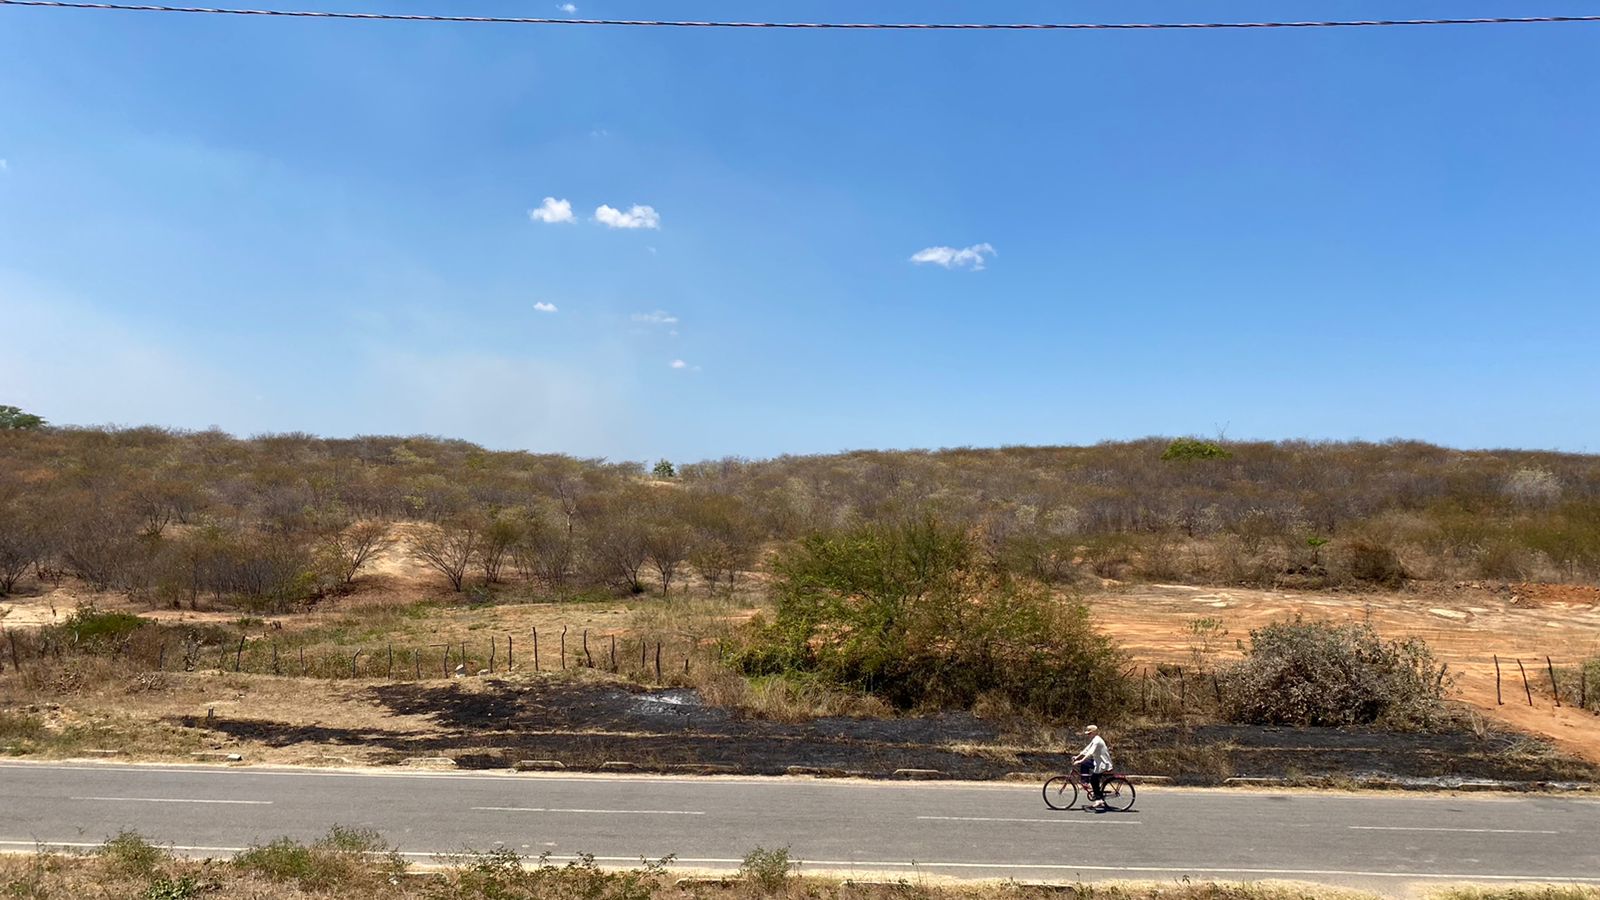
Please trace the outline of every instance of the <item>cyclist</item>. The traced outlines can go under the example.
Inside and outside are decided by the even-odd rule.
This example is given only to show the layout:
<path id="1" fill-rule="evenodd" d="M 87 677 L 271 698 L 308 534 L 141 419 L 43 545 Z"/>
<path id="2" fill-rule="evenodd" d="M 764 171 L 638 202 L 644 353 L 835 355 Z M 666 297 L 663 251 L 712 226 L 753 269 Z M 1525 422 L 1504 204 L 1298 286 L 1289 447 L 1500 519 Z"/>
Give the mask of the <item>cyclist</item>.
<path id="1" fill-rule="evenodd" d="M 1103 788 L 1105 778 L 1112 770 L 1113 764 L 1107 743 L 1100 734 L 1097 725 L 1088 725 L 1082 733 L 1090 738 L 1089 742 L 1073 760 L 1089 789 L 1089 795 L 1094 809 L 1106 809 Z"/>

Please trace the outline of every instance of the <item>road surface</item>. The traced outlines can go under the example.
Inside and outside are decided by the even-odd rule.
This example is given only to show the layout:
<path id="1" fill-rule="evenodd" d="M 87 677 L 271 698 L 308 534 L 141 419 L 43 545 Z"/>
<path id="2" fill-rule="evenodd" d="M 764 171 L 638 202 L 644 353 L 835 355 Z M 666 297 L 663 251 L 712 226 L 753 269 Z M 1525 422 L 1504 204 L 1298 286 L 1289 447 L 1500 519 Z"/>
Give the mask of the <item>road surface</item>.
<path id="1" fill-rule="evenodd" d="M 810 871 L 1061 881 L 1116 879 L 1282 879 L 1326 882 L 1395 893 L 1416 882 L 1565 880 L 1600 885 L 1600 800 L 1538 796 L 1234 792 L 1145 787 L 1131 813 L 1052 812 L 1043 805 L 1037 786 L 751 779 L 520 775 L 493 773 L 396 773 L 287 769 L 9 762 L 0 764 L 0 850 L 27 851 L 39 844 L 87 848 L 126 828 L 190 854 L 220 856 L 279 836 L 314 839 L 335 823 L 375 828 L 418 861 L 461 850 L 507 846 L 531 857 L 548 852 L 558 862 L 586 852 L 614 866 L 674 855 L 678 866 L 730 870 L 753 847 L 786 848 Z"/>

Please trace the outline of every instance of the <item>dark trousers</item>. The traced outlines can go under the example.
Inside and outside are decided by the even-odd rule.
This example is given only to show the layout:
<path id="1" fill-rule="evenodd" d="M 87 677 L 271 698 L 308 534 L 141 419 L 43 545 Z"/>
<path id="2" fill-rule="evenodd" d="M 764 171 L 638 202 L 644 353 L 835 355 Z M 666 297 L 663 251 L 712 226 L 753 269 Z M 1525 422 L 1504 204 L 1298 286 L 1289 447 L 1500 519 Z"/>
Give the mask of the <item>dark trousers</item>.
<path id="1" fill-rule="evenodd" d="M 1088 795 L 1090 800 L 1103 800 L 1103 787 L 1105 776 L 1094 771 L 1094 760 L 1084 760 L 1080 765 L 1080 777 L 1088 786 Z"/>

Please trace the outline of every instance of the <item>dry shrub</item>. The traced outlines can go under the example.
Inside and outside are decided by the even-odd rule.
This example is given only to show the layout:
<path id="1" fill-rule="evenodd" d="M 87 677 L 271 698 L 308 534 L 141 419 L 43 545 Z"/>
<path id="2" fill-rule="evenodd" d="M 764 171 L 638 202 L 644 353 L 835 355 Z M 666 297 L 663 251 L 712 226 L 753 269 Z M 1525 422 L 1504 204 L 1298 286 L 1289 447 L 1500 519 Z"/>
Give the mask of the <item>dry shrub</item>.
<path id="1" fill-rule="evenodd" d="M 1225 712 L 1232 721 L 1249 724 L 1307 726 L 1339 726 L 1380 724 L 1398 729 L 1429 726 L 1440 717 L 1448 680 L 1445 666 L 1435 661 L 1426 643 L 1420 640 L 1384 641 L 1370 625 L 1296 619 L 1253 630 L 1246 659 L 1221 671 Z"/>
<path id="2" fill-rule="evenodd" d="M 1377 585 L 1389 588 L 1397 588 L 1403 585 L 1408 575 L 1395 551 L 1388 546 L 1369 539 L 1357 539 L 1343 546 L 1339 555 L 1338 572 L 1344 580 Z"/>

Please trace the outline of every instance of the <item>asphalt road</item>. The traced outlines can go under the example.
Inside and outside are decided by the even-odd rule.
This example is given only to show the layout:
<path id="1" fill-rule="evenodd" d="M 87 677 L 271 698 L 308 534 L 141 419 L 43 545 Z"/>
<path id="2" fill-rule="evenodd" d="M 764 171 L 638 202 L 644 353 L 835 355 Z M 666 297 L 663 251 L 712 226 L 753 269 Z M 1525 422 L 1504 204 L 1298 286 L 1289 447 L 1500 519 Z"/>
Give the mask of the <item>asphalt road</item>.
<path id="1" fill-rule="evenodd" d="M 806 871 L 1063 881 L 1111 879 L 1289 879 L 1344 884 L 1393 893 L 1414 882 L 1567 880 L 1600 885 L 1600 800 L 1535 796 L 1281 793 L 1189 790 L 1146 786 L 1131 813 L 1052 812 L 1043 805 L 1037 786 L 751 779 L 518 775 L 487 773 L 392 773 L 254 768 L 0 763 L 0 850 L 27 851 L 39 844 L 86 848 L 126 828 L 194 855 L 220 856 L 280 836 L 314 839 L 335 823 L 375 828 L 419 861 L 456 851 L 508 846 L 531 857 L 547 852 L 559 861 L 587 852 L 607 864 L 624 865 L 674 854 L 677 865 L 701 869 L 733 869 L 752 847 L 788 847 Z"/>

